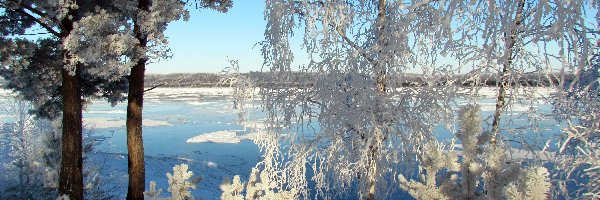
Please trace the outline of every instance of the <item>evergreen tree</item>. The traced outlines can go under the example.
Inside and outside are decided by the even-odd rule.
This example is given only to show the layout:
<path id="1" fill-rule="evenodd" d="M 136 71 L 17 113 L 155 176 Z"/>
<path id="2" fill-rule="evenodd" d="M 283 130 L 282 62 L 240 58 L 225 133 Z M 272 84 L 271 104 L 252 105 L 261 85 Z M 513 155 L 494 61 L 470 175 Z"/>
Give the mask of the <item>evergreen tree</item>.
<path id="1" fill-rule="evenodd" d="M 18 91 L 26 99 L 35 99 L 34 103 L 36 112 L 39 116 L 50 117 L 59 117 L 58 111 L 62 109 L 62 140 L 63 144 L 59 186 L 60 194 L 68 196 L 72 199 L 83 199 L 82 152 L 82 97 L 93 97 L 104 96 L 115 102 L 122 98 L 119 90 L 125 89 L 123 80 L 117 73 L 96 73 L 114 70 L 118 66 L 113 66 L 105 62 L 84 62 L 77 56 L 79 49 L 71 49 L 74 39 L 79 38 L 82 28 L 79 21 L 94 14 L 98 8 L 107 5 L 101 2 L 42 1 L 20 1 L 2 0 L 0 5 L 3 9 L 1 23 L 8 25 L 2 27 L 2 42 L 6 44 L 2 50 L 3 69 L 1 74 L 8 79 L 8 88 Z M 23 35 L 35 25 L 41 27 L 49 34 L 48 39 L 43 39 L 38 42 L 34 42 L 18 39 L 14 36 Z M 82 77 L 86 78 L 87 82 L 82 82 Z M 113 32 L 119 31 L 113 28 Z"/>

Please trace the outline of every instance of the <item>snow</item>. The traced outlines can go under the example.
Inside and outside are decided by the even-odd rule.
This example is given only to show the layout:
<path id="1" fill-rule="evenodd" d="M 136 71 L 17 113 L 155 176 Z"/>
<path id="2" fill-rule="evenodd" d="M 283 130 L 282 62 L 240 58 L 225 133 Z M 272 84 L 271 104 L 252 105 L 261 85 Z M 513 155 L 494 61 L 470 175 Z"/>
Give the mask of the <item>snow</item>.
<path id="1" fill-rule="evenodd" d="M 188 143 L 207 143 L 205 142 L 212 143 L 239 143 L 243 140 L 248 140 L 252 139 L 255 135 L 256 134 L 250 134 L 238 135 L 237 132 L 233 131 L 217 131 L 215 132 L 207 133 L 196 136 L 191 138 L 186 141 Z"/>
<path id="2" fill-rule="evenodd" d="M 87 114 L 124 114 L 127 112 L 123 110 L 87 110 L 82 113 Z"/>
<path id="3" fill-rule="evenodd" d="M 158 87 L 145 93 L 145 95 L 150 96 L 165 96 L 170 98 L 172 97 L 191 96 L 189 95 L 198 96 L 225 96 L 230 95 L 233 90 L 232 88 L 221 87 L 207 88 L 162 88 Z"/>
<path id="4" fill-rule="evenodd" d="M 200 106 L 213 104 L 216 102 L 201 102 L 196 101 L 192 102 L 188 102 L 188 104 L 193 105 Z"/>

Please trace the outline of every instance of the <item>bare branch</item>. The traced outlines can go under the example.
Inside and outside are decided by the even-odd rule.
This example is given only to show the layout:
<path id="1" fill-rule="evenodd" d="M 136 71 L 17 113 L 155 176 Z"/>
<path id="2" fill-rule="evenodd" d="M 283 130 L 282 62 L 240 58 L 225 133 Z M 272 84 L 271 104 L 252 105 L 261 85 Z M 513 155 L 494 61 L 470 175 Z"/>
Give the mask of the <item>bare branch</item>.
<path id="1" fill-rule="evenodd" d="M 20 13 L 34 21 L 39 25 L 55 36 L 59 37 L 60 35 L 58 32 L 53 29 L 52 28 L 49 24 L 42 22 L 41 20 L 34 16 L 22 9 L 17 9 L 13 11 L 15 11 Z"/>
<path id="2" fill-rule="evenodd" d="M 367 54 L 366 50 L 365 50 L 349 39 L 346 35 L 341 29 L 340 27 L 336 27 L 336 30 L 342 39 L 347 43 L 353 48 L 361 53 L 369 63 L 374 64 L 375 64 L 374 60 Z"/>
<path id="3" fill-rule="evenodd" d="M 167 83 L 161 83 L 163 84 L 159 84 L 145 90 L 143 91 L 146 92 L 147 92 L 157 88 L 165 85 Z"/>

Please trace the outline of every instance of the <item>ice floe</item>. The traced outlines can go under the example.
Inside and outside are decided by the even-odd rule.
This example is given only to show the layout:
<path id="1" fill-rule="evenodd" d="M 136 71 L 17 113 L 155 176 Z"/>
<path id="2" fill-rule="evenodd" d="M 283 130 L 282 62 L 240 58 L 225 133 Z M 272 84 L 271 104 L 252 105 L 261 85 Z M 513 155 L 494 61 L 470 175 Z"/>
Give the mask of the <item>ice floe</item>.
<path id="1" fill-rule="evenodd" d="M 248 134 L 238 135 L 238 133 L 234 131 L 230 131 L 226 130 L 227 131 L 219 131 L 208 133 L 201 134 L 197 136 L 190 138 L 185 142 L 190 143 L 227 143 L 232 144 L 239 143 L 243 140 L 251 140 L 255 134 L 249 133 L 251 134 Z"/>
<path id="2" fill-rule="evenodd" d="M 108 128 L 116 128 L 123 127 L 127 124 L 126 123 L 124 119 L 111 118 L 103 117 L 92 117 L 88 118 L 84 118 L 83 120 L 85 125 L 95 128 L 99 129 Z M 167 126 L 172 125 L 172 124 L 166 121 L 154 120 L 148 119 L 144 119 L 142 123 L 144 124 L 142 125 L 146 127 L 159 126 Z"/>

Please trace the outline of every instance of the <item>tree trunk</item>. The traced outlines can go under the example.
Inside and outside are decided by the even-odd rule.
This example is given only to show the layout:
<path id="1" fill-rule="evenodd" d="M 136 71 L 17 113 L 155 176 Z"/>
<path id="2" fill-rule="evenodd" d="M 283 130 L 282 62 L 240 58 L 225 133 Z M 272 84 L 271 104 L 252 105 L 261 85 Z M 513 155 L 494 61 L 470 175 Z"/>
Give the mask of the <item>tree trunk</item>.
<path id="1" fill-rule="evenodd" d="M 504 57 L 506 60 L 503 65 L 503 68 L 501 74 L 501 81 L 497 98 L 496 109 L 494 115 L 492 127 L 492 137 L 489 143 L 495 148 L 497 141 L 497 135 L 499 132 L 500 116 L 504 110 L 506 94 L 506 90 L 510 87 L 510 82 L 509 78 L 511 65 L 513 61 L 513 56 L 515 51 L 514 47 L 517 39 L 518 29 L 522 22 L 522 15 L 524 7 L 525 2 L 524 0 L 520 0 L 516 13 L 514 26 L 510 33 L 509 37 L 505 37 L 505 53 Z"/>
<path id="2" fill-rule="evenodd" d="M 377 42 L 380 48 L 387 46 L 387 42 L 383 40 L 385 29 L 385 17 L 387 13 L 386 10 L 386 0 L 379 0 L 378 5 L 378 12 L 376 26 L 377 30 L 376 34 L 377 38 Z M 375 62 L 376 64 L 374 68 L 375 70 L 377 81 L 376 79 L 377 89 L 380 93 L 385 93 L 386 87 L 386 65 L 382 64 L 379 57 Z M 380 49 L 379 54 L 383 53 Z"/>
<path id="3" fill-rule="evenodd" d="M 385 60 L 381 60 L 381 56 L 378 56 L 375 61 L 374 69 L 376 78 L 376 88 L 379 94 L 378 98 L 375 103 L 375 111 L 374 115 L 376 119 L 375 124 L 375 129 L 373 137 L 375 137 L 374 143 L 372 140 L 369 147 L 370 153 L 368 175 L 367 173 L 366 196 L 366 200 L 373 200 L 377 198 L 376 194 L 379 158 L 379 152 L 382 150 L 383 146 L 384 135 L 386 130 L 384 122 L 384 115 L 386 100 L 385 102 L 386 88 L 386 69 Z M 376 31 L 377 43 L 380 49 L 388 44 L 384 39 L 386 10 L 386 0 L 378 0 L 378 10 L 376 26 Z M 385 53 L 381 49 L 378 53 L 380 54 Z"/>
<path id="4" fill-rule="evenodd" d="M 79 200 L 83 199 L 83 177 L 82 172 L 83 168 L 82 149 L 82 122 L 81 77 L 81 65 L 76 63 L 72 63 L 67 59 L 71 57 L 69 50 L 63 50 L 63 57 L 66 58 L 64 66 L 75 66 L 75 74 L 71 76 L 70 71 L 63 67 L 61 70 L 62 80 L 62 101 L 63 105 L 62 132 L 62 152 L 61 165 L 59 175 L 59 193 L 62 195 L 68 195 L 70 199 Z M 72 17 L 66 17 L 61 20 L 61 40 L 67 37 L 73 29 L 73 21 L 77 19 L 76 10 L 70 9 L 68 15 Z"/>
<path id="5" fill-rule="evenodd" d="M 127 133 L 128 159 L 128 165 L 129 181 L 127 199 L 136 199 L 143 200 L 144 196 L 143 193 L 145 189 L 145 171 L 144 152 L 142 132 L 142 121 L 144 84 L 145 68 L 147 60 L 144 55 L 140 55 L 136 65 L 132 67 L 131 72 L 128 78 L 129 86 L 128 96 L 127 117 L 126 121 Z M 134 23 L 134 32 L 139 42 L 139 47 L 142 51 L 146 48 L 147 42 L 147 36 L 142 30 L 137 20 Z M 139 0 L 138 5 L 138 9 L 141 10 L 148 11 L 150 6 L 150 0 Z"/>
<path id="6" fill-rule="evenodd" d="M 504 62 L 501 74 L 501 82 L 497 98 L 496 108 L 492 126 L 492 137 L 490 140 L 490 144 L 494 149 L 497 145 L 497 136 L 499 132 L 500 117 L 504 110 L 506 94 L 506 89 L 510 87 L 510 82 L 509 78 L 511 65 L 513 61 L 513 56 L 516 51 L 515 49 L 515 45 L 518 35 L 519 27 L 523 21 L 522 16 L 525 4 L 525 0 L 519 0 L 514 21 L 514 27 L 510 31 L 510 35 L 505 37 L 505 55 L 506 62 Z M 501 169 L 500 166 L 492 166 L 487 169 L 491 179 L 486 184 L 486 191 L 490 199 L 499 199 L 502 191 L 500 187 L 498 179 L 501 173 Z"/>
<path id="7" fill-rule="evenodd" d="M 63 104 L 62 137 L 62 159 L 60 171 L 60 179 L 59 184 L 60 194 L 65 194 L 70 196 L 68 198 L 78 200 L 83 198 L 82 153 L 82 114 L 80 72 L 80 66 L 76 66 L 75 75 L 70 75 L 66 69 L 61 69 L 62 73 L 62 96 Z"/>

